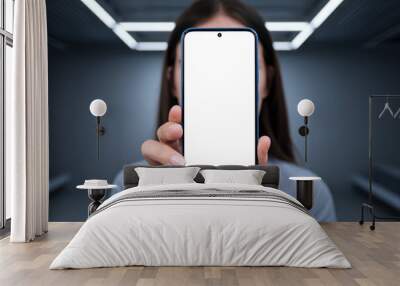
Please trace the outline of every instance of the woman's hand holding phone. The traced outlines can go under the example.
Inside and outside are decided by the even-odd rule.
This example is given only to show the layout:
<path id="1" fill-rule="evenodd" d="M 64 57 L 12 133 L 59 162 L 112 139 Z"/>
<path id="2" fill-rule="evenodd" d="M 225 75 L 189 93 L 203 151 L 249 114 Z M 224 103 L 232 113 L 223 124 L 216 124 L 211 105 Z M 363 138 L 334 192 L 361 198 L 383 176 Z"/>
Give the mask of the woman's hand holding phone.
<path id="1" fill-rule="evenodd" d="M 158 140 L 146 140 L 141 147 L 142 154 L 145 160 L 148 161 L 150 165 L 185 165 L 185 160 L 181 153 L 182 151 L 180 141 L 183 135 L 183 129 L 181 124 L 182 120 L 182 110 L 180 106 L 176 105 L 170 109 L 169 113 L 168 122 L 165 123 L 158 128 L 157 133 Z M 257 150 L 258 164 L 262 165 L 266 165 L 268 161 L 268 153 L 271 143 L 269 136 L 261 136 L 258 141 Z M 225 143 L 229 145 L 229 142 Z"/>

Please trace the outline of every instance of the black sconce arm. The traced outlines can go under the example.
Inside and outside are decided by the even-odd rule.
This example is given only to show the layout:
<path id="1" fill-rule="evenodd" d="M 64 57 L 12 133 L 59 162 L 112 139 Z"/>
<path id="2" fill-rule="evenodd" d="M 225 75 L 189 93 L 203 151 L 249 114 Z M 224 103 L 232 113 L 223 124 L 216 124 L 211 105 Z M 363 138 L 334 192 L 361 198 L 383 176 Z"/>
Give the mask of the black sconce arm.
<path id="1" fill-rule="evenodd" d="M 307 162 L 308 153 L 307 150 L 307 138 L 309 133 L 308 122 L 308 116 L 304 116 L 304 125 L 299 128 L 299 134 L 305 138 L 305 150 L 304 148 L 305 153 L 304 154 L 305 162 Z"/>
<path id="2" fill-rule="evenodd" d="M 103 126 L 101 126 L 101 118 L 100 116 L 96 116 L 96 125 L 97 149 L 97 158 L 99 161 L 100 153 L 100 136 L 103 136 L 105 133 L 105 127 Z"/>

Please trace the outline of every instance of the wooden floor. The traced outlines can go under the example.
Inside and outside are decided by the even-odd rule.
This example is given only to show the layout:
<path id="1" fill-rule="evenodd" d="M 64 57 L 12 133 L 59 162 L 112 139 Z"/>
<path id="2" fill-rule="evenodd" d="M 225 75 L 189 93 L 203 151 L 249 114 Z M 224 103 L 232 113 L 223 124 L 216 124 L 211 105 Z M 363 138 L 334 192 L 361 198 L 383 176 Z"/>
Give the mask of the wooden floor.
<path id="1" fill-rule="evenodd" d="M 323 227 L 343 252 L 352 264 L 353 268 L 348 270 L 332 269 L 313 269 L 278 267 L 132 267 L 77 270 L 48 270 L 49 265 L 54 258 L 59 253 L 80 227 L 82 223 L 50 223 L 49 234 L 31 243 L 25 244 L 10 244 L 7 237 L 0 241 L 0 286 L 14 285 L 50 285 L 57 286 L 66 285 L 70 286 L 79 285 L 165 285 L 169 286 L 190 285 L 294 285 L 400 285 L 400 222 L 377 223 L 377 229 L 373 232 L 369 230 L 368 225 L 360 226 L 356 223 L 341 223 L 323 224 Z"/>

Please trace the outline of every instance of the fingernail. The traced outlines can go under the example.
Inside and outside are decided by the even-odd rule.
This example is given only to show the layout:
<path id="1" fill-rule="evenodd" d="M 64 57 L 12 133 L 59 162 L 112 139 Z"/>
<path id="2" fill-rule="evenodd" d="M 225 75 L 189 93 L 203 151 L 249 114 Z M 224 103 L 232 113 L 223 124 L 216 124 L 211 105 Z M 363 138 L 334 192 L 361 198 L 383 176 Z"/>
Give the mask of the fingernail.
<path id="1" fill-rule="evenodd" d="M 169 161 L 171 165 L 185 165 L 186 162 L 185 161 L 183 157 L 178 155 L 174 155 L 172 156 L 171 156 Z"/>

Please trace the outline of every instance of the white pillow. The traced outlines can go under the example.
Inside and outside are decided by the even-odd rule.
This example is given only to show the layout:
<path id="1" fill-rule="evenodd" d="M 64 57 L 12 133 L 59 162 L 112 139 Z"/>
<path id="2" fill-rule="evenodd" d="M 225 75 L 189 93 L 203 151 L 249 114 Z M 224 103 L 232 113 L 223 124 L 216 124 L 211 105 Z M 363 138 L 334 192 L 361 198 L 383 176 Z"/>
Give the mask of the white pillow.
<path id="1" fill-rule="evenodd" d="M 204 178 L 206 183 L 229 183 L 240 184 L 257 185 L 261 185 L 263 177 L 266 171 L 249 169 L 250 170 L 225 170 L 211 169 L 207 169 L 200 172 Z"/>
<path id="2" fill-rule="evenodd" d="M 138 167 L 134 169 L 138 175 L 139 179 L 138 185 L 141 186 L 152 185 L 175 184 L 191 183 L 195 183 L 194 179 L 198 173 L 200 169 L 199 167 L 193 167 L 171 168 L 154 168 Z"/>

